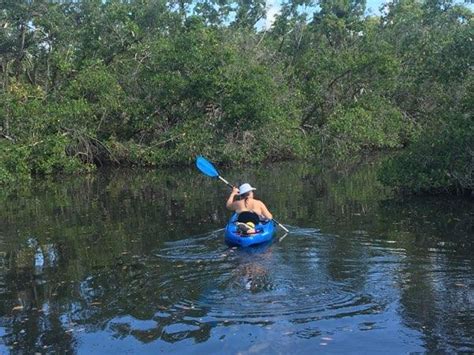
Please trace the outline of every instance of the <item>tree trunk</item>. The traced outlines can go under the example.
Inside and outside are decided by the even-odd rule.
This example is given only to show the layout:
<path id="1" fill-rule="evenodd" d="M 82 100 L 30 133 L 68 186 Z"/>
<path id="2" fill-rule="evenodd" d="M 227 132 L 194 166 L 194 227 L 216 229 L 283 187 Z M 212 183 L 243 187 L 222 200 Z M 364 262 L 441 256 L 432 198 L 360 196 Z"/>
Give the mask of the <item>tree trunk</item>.
<path id="1" fill-rule="evenodd" d="M 16 58 L 16 66 L 15 75 L 17 80 L 19 80 L 19 77 L 21 73 L 21 62 L 23 58 L 24 54 L 26 35 L 26 27 L 22 22 L 20 25 L 20 36 L 19 40 L 20 42 L 18 54 Z"/>
<path id="2" fill-rule="evenodd" d="M 3 69 L 3 77 L 4 75 L 3 82 L 3 90 L 6 97 L 7 97 L 8 92 L 9 88 L 8 65 L 9 65 L 7 57 L 6 59 L 5 57 L 2 65 Z M 10 135 L 9 128 L 9 113 L 10 115 L 9 105 L 6 105 L 6 109 L 5 114 L 3 126 L 4 133 L 7 137 L 8 136 Z"/>

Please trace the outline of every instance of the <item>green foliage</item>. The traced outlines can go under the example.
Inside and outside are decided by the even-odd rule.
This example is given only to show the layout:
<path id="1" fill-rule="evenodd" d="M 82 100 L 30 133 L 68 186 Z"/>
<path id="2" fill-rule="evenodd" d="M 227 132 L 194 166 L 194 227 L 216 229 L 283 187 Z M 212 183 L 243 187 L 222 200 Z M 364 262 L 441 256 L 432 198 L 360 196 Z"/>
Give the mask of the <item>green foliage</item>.
<path id="1" fill-rule="evenodd" d="M 416 192 L 472 191 L 474 187 L 474 129 L 471 116 L 461 116 L 450 119 L 450 124 L 423 134 L 419 139 L 406 150 L 400 153 L 394 158 L 386 161 L 380 173 L 380 178 L 383 183 L 401 190 Z"/>
<path id="2" fill-rule="evenodd" d="M 239 1 L 164 1 L 160 0 L 52 2 L 48 1 L 20 2 L 8 0 L 0 14 L 0 138 L 6 151 L 1 153 L 0 170 L 1 181 L 11 181 L 29 174 L 47 174 L 76 172 L 107 164 L 155 166 L 187 164 L 198 154 L 205 154 L 215 161 L 231 164 L 302 158 L 348 159 L 358 152 L 400 148 L 416 142 L 409 151 L 429 153 L 426 147 L 433 143 L 442 152 L 447 143 L 438 139 L 452 122 L 472 112 L 472 80 L 471 64 L 474 60 L 472 10 L 448 1 L 425 1 L 403 0 L 390 3 L 382 16 L 364 16 L 365 0 L 323 0 L 317 8 L 310 0 L 285 1 L 272 27 L 262 31 L 265 2 L 261 0 Z M 452 184 L 452 180 L 436 178 L 438 185 L 421 176 L 416 189 Z M 440 165 L 448 156 L 436 155 Z M 421 134 L 428 128 L 431 133 L 422 140 Z M 17 169 L 11 164 L 21 159 Z"/>
<path id="3" fill-rule="evenodd" d="M 61 174 L 59 173 L 69 174 L 94 171 L 95 166 L 90 164 L 84 163 L 79 157 L 68 155 L 67 151 L 71 143 L 69 137 L 65 135 L 59 135 L 55 136 L 47 136 L 42 140 L 30 145 L 19 145 L 4 141 L 0 141 L 0 184 L 11 184 L 28 181 L 32 175 Z"/>
<path id="4" fill-rule="evenodd" d="M 28 164 L 29 148 L 24 146 L 17 146 L 9 142 L 0 140 L 0 184 L 12 184 L 18 182 L 23 182 L 29 180 L 31 175 Z"/>
<path id="5" fill-rule="evenodd" d="M 56 173 L 63 173 L 67 174 L 90 171 L 94 167 L 89 164 L 85 164 L 80 160 L 78 156 L 68 156 L 67 151 L 68 147 L 71 143 L 70 138 L 66 135 L 62 134 L 62 135 L 49 136 L 36 144 L 31 146 L 28 158 L 29 168 L 33 174 L 37 174 L 44 175 Z"/>
<path id="6" fill-rule="evenodd" d="M 323 155 L 327 155 L 343 159 L 363 150 L 367 151 L 381 149 L 389 149 L 400 148 L 405 141 L 409 140 L 415 135 L 416 131 L 415 126 L 411 123 L 405 121 L 402 114 L 398 109 L 382 98 L 373 97 L 368 100 L 355 104 L 348 108 L 339 107 L 328 119 L 327 124 L 321 129 L 321 133 L 312 143 L 312 148 L 316 154 Z"/>
<path id="7" fill-rule="evenodd" d="M 84 69 L 67 85 L 62 93 L 62 99 L 56 107 L 57 112 L 54 113 L 61 121 L 63 128 L 75 129 L 80 128 L 92 134 L 96 134 L 101 138 L 107 138 L 112 134 L 119 131 L 123 122 L 123 117 L 126 116 L 126 110 L 123 106 L 125 99 L 125 95 L 116 77 L 101 63 L 89 65 Z"/>

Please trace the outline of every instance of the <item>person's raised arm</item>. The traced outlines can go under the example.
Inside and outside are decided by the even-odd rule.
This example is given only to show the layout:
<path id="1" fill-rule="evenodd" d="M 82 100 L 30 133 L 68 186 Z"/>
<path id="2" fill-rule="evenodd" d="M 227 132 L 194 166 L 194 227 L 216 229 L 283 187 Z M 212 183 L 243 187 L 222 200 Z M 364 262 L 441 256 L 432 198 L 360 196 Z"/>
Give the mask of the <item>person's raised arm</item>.
<path id="1" fill-rule="evenodd" d="M 235 197 L 239 192 L 239 190 L 235 187 L 233 187 L 231 194 L 230 194 L 228 199 L 226 203 L 226 207 L 230 210 L 233 210 L 233 204 Z"/>

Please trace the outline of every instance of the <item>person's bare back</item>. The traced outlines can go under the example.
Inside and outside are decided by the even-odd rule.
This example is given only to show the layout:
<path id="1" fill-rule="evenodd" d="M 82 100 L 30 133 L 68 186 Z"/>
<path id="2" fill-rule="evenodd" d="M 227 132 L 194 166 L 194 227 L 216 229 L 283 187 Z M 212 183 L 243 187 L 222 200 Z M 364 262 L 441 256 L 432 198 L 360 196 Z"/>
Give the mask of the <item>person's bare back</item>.
<path id="1" fill-rule="evenodd" d="M 271 219 L 271 214 L 266 207 L 262 201 L 252 198 L 248 198 L 245 200 L 239 200 L 235 201 L 232 205 L 234 211 L 240 214 L 245 211 L 253 212 L 259 215 L 268 219 Z"/>
<path id="2" fill-rule="evenodd" d="M 239 214 L 246 211 L 256 213 L 260 218 L 267 219 L 273 219 L 272 215 L 262 201 L 253 198 L 254 194 L 253 192 L 254 188 L 253 188 L 248 184 L 241 185 L 242 193 L 238 189 L 234 187 L 232 192 L 227 200 L 226 207 L 230 210 L 234 211 Z M 233 201 L 238 194 L 241 199 Z"/>

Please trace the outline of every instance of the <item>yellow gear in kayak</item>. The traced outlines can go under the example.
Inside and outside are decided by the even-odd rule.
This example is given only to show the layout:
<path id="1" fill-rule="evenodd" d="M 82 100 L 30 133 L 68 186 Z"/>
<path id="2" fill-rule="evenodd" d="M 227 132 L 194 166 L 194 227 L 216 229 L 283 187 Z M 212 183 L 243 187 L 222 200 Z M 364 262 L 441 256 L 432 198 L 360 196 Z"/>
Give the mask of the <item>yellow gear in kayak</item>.
<path id="1" fill-rule="evenodd" d="M 249 227 L 254 228 L 255 228 L 255 224 L 251 222 L 248 222 L 246 223 Z"/>

